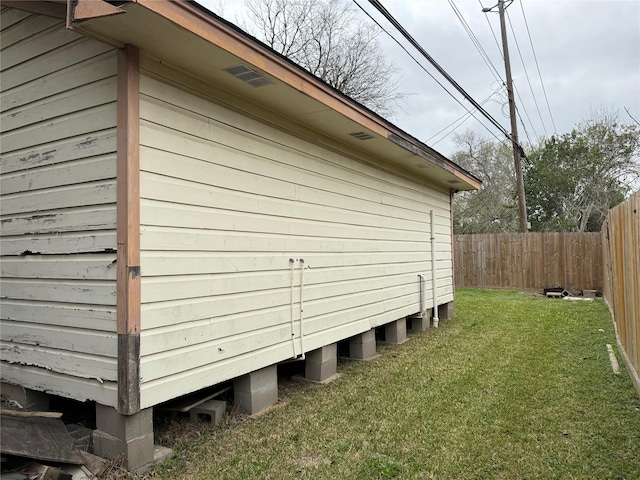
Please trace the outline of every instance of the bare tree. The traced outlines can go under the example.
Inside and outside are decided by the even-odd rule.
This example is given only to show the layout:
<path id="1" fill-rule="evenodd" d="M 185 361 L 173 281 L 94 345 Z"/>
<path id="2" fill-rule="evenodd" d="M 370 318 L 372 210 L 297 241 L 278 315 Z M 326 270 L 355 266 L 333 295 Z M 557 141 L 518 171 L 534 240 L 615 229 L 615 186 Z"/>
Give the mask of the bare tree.
<path id="1" fill-rule="evenodd" d="M 245 0 L 250 23 L 248 30 L 275 50 L 291 59 L 333 87 L 384 116 L 391 116 L 399 106 L 399 102 L 405 95 L 397 92 L 397 67 L 385 60 L 377 39 L 379 31 L 374 25 L 360 21 L 350 3 L 344 0 Z"/>

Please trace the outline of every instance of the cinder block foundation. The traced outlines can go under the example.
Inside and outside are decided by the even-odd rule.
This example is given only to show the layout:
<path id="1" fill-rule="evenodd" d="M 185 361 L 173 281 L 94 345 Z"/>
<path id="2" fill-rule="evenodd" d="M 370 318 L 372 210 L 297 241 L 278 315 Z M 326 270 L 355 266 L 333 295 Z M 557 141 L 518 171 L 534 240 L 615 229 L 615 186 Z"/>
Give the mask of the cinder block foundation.
<path id="1" fill-rule="evenodd" d="M 30 411 L 49 411 L 49 394 L 35 390 L 27 389 L 23 387 L 2 382 L 0 385 L 0 392 L 10 400 L 16 402 L 20 407 Z"/>
<path id="2" fill-rule="evenodd" d="M 453 302 L 449 302 L 445 304 L 443 304 L 438 306 L 438 316 L 440 321 L 447 320 L 449 320 L 453 318 L 454 314 Z"/>
<path id="3" fill-rule="evenodd" d="M 337 342 L 312 351 L 306 353 L 305 368 L 305 379 L 310 381 L 322 383 L 327 381 L 337 373 Z"/>
<path id="4" fill-rule="evenodd" d="M 268 367 L 249 373 L 234 380 L 234 404 L 242 410 L 252 415 L 257 413 L 276 403 L 278 399 L 277 366 L 273 365 Z"/>
<path id="5" fill-rule="evenodd" d="M 216 425 L 220 424 L 224 416 L 226 409 L 226 402 L 217 400 L 209 400 L 189 410 L 190 418 L 191 421 L 207 421 Z"/>
<path id="6" fill-rule="evenodd" d="M 408 340 L 407 336 L 406 321 L 406 317 L 398 320 L 391 322 L 385 325 L 385 343 L 394 344 L 402 344 Z"/>
<path id="7" fill-rule="evenodd" d="M 154 449 L 152 408 L 148 408 L 129 416 L 120 414 L 111 407 L 96 404 L 96 423 L 97 429 L 93 433 L 92 440 L 95 454 L 107 459 L 123 458 L 123 465 L 126 469 L 138 473 L 145 472 L 154 462 Z"/>
<path id="8" fill-rule="evenodd" d="M 371 330 L 355 336 L 350 339 L 349 344 L 349 358 L 356 360 L 368 360 L 374 358 L 376 355 L 376 347 L 375 330 L 371 328 Z"/>
<path id="9" fill-rule="evenodd" d="M 416 315 L 408 317 L 408 328 L 411 333 L 418 333 L 423 332 L 430 328 L 431 320 L 431 310 L 429 309 L 421 316 Z"/>

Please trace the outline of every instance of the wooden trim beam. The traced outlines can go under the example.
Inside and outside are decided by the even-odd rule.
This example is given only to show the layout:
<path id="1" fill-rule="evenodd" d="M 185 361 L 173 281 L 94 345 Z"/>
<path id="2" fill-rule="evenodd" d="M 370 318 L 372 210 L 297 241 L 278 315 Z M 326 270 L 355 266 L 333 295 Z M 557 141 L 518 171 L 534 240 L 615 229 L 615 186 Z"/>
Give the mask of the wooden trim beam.
<path id="1" fill-rule="evenodd" d="M 118 53 L 117 100 L 117 317 L 118 349 L 118 411 L 126 415 L 136 413 L 140 408 L 139 350 L 140 332 L 141 296 L 140 259 L 140 180 L 139 157 L 139 54 L 138 48 L 128 45 Z"/>
<path id="2" fill-rule="evenodd" d="M 119 7 L 110 4 L 102 0 L 67 0 L 68 4 L 67 13 L 67 25 L 70 27 L 86 20 L 118 14 L 125 13 L 125 11 Z"/>
<path id="3" fill-rule="evenodd" d="M 2 0 L 2 6 L 10 7 L 32 13 L 39 14 L 61 19 L 66 19 L 67 8 L 64 4 L 54 3 L 46 1 L 32 0 L 34 1 L 14 0 Z"/>

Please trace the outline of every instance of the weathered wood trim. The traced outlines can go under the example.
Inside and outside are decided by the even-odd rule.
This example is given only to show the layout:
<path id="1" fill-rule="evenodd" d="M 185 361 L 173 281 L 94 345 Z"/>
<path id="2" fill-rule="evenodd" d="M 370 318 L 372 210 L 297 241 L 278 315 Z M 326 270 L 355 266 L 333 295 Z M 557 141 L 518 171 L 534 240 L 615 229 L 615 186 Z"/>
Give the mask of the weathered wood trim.
<path id="1" fill-rule="evenodd" d="M 118 412 L 126 415 L 130 415 L 136 413 L 140 410 L 140 383 L 139 379 L 140 375 L 140 334 L 118 334 Z"/>
<path id="2" fill-rule="evenodd" d="M 126 45 L 107 36 L 103 36 L 84 28 L 84 21 L 93 18 L 98 18 L 101 16 L 106 16 L 113 15 L 117 13 L 127 13 L 123 10 L 118 8 L 117 12 L 106 13 L 103 15 L 98 15 L 88 16 L 79 20 L 76 15 L 91 15 L 87 10 L 92 8 L 91 4 L 99 2 L 93 0 L 67 0 L 66 16 L 66 27 L 70 30 L 86 37 L 90 37 L 119 49 L 124 49 Z M 82 4 L 86 3 L 90 4 L 85 8 L 84 4 L 80 12 L 75 12 L 79 1 L 82 1 Z M 109 7 L 116 8 L 100 0 L 99 3 L 105 4 Z"/>
<path id="3" fill-rule="evenodd" d="M 86 20 L 118 14 L 125 13 L 125 11 L 118 7 L 101 0 L 68 0 L 67 19 L 67 25 L 71 26 Z"/>
<path id="4" fill-rule="evenodd" d="M 120 413 L 129 414 L 136 413 L 140 409 L 139 346 L 140 320 L 140 191 L 139 152 L 139 52 L 135 47 L 128 45 L 119 52 L 118 62 L 117 109 L 117 331 L 119 339 L 118 346 L 118 404 Z"/>
<path id="5" fill-rule="evenodd" d="M 67 11 L 66 6 L 62 4 L 53 3 L 48 1 L 40 1 L 34 0 L 30 1 L 18 0 L 3 0 L 1 5 L 33 13 L 39 14 L 61 19 L 65 19 Z"/>

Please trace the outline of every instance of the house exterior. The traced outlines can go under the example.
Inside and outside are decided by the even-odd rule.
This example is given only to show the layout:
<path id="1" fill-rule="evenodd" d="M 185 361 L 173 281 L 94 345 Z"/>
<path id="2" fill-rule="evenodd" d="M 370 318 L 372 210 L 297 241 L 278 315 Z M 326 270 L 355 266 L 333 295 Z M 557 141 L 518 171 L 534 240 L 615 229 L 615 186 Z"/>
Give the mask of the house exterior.
<path id="1" fill-rule="evenodd" d="M 230 24 L 197 5 L 183 1 L 147 0 L 108 3 L 98 0 L 1 2 L 2 133 L 1 138 L 1 382 L 97 404 L 98 427 L 104 434 L 97 443 L 125 455 L 132 470 L 148 464 L 153 448 L 151 409 L 157 404 L 235 378 L 239 398 L 245 378 L 292 358 L 306 358 L 320 368 L 335 357 L 335 343 L 350 338 L 355 356 L 370 347 L 373 328 L 392 325 L 401 328 L 406 318 L 427 319 L 430 311 L 445 312 L 453 300 L 451 205 L 453 190 L 479 189 L 480 181 L 424 144 L 328 86 Z M 130 427 L 144 432 L 132 439 L 125 433 Z"/>

